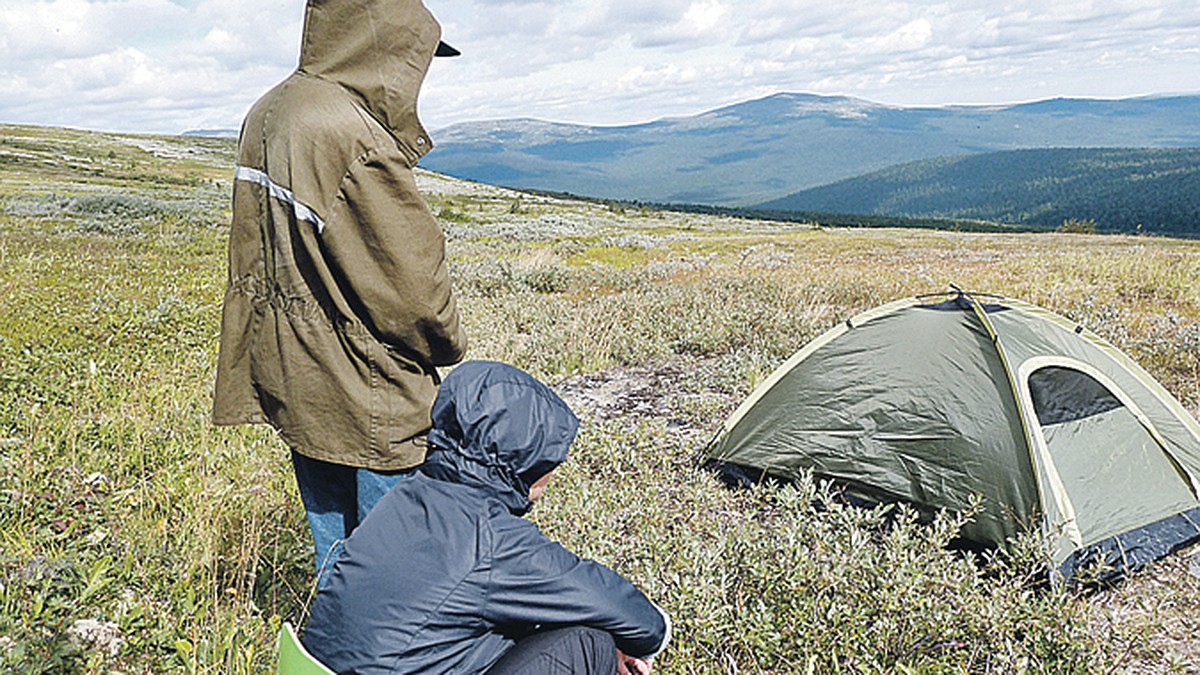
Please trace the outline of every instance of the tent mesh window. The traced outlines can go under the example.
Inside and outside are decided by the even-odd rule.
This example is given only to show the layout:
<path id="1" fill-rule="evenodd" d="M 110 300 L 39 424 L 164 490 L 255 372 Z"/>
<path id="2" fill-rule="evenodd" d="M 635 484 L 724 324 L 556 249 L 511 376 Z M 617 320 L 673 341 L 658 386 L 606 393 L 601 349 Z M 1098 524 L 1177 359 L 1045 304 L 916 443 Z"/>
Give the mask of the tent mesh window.
<path id="1" fill-rule="evenodd" d="M 1089 545 L 1116 536 L 1123 536 L 1172 513 L 1178 513 L 1194 506 L 1195 500 L 1178 466 L 1134 413 L 1100 382 L 1089 374 L 1072 368 L 1048 366 L 1034 371 L 1028 378 L 1029 389 L 1051 458 L 1071 500 L 1083 543 Z"/>
<path id="2" fill-rule="evenodd" d="M 1049 366 L 1037 370 L 1029 375 L 1028 382 L 1036 413 L 1040 424 L 1046 426 L 1081 420 L 1096 415 L 1103 414 L 1122 407 L 1122 403 L 1098 381 L 1086 373 L 1069 368 Z"/>

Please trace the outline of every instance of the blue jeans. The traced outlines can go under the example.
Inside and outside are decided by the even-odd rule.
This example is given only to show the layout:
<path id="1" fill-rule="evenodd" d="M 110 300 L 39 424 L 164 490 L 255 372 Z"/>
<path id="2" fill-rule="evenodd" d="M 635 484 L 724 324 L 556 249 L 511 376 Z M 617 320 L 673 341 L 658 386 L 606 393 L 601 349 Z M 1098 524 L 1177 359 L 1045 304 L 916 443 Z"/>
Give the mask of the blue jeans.
<path id="1" fill-rule="evenodd" d="M 318 588 L 322 588 L 341 552 L 344 541 L 386 492 L 401 479 L 412 474 L 414 469 L 385 472 L 330 463 L 292 452 L 292 461 L 300 493 L 314 541 L 314 559 Z"/>

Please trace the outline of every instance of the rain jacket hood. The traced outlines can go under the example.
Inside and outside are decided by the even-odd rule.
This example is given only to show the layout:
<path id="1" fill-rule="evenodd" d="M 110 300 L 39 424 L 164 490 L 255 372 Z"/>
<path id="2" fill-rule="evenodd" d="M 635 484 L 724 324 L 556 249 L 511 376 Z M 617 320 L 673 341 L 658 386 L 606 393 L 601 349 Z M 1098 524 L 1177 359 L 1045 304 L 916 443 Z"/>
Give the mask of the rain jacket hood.
<path id="1" fill-rule="evenodd" d="M 563 462 L 578 429 L 578 420 L 565 403 L 531 376 L 513 367 L 496 362 L 472 361 L 457 367 L 445 380 L 433 405 L 433 427 L 429 434 L 430 450 L 422 471 L 431 477 L 480 488 L 501 501 L 515 515 L 523 515 L 531 507 L 528 497 L 530 485 Z"/>
<path id="2" fill-rule="evenodd" d="M 302 641 L 312 654 L 335 672 L 374 675 L 405 673 L 484 673 L 520 639 L 541 628 L 581 625 L 607 631 L 624 654 L 649 659 L 666 647 L 671 633 L 669 618 L 626 579 L 600 563 L 578 557 L 540 532 L 536 524 L 518 516 L 529 508 L 528 485 L 563 461 L 578 426 L 574 414 L 551 390 L 516 368 L 493 362 L 468 362 L 457 367 L 445 378 L 434 404 L 428 458 L 418 473 L 397 483 L 377 504 L 348 539 L 326 585 L 317 596 Z"/>
<path id="3" fill-rule="evenodd" d="M 336 82 L 351 92 L 372 115 L 401 138 L 415 135 L 430 145 L 417 117 L 417 98 L 419 90 L 440 38 L 440 26 L 420 0 L 308 0 L 299 67 L 300 72 Z"/>

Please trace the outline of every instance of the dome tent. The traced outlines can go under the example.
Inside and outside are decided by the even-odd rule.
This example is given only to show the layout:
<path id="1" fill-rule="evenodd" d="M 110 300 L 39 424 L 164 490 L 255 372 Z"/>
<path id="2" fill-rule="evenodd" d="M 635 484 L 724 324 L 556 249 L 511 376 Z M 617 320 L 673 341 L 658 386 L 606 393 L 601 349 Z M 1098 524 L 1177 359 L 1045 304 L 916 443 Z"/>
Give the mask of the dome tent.
<path id="1" fill-rule="evenodd" d="M 1066 578 L 1092 560 L 1103 559 L 1110 576 L 1119 575 L 1200 538 L 1200 425 L 1159 383 L 1119 350 L 1069 320 L 1023 302 L 960 292 L 903 299 L 863 313 L 828 331 L 786 361 L 735 411 L 707 452 L 709 460 L 780 478 L 795 478 L 804 470 L 844 486 L 849 495 L 877 502 L 907 502 L 922 512 L 966 510 L 974 494 L 984 497 L 983 510 L 960 533 L 968 543 L 1003 548 L 1021 531 L 1039 530 L 1046 533 L 1052 565 Z"/>

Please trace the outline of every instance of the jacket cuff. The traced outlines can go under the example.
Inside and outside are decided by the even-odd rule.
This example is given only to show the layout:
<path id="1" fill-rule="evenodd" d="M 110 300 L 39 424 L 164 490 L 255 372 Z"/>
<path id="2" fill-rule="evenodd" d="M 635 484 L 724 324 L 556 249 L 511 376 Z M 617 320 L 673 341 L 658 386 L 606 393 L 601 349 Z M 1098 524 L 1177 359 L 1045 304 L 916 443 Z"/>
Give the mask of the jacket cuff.
<path id="1" fill-rule="evenodd" d="M 659 645 L 651 654 L 644 656 L 638 656 L 642 661 L 650 662 L 665 650 L 669 643 L 672 635 L 672 623 L 668 614 L 659 606 L 651 601 L 651 604 L 660 615 L 664 624 L 664 633 L 661 641 Z"/>

